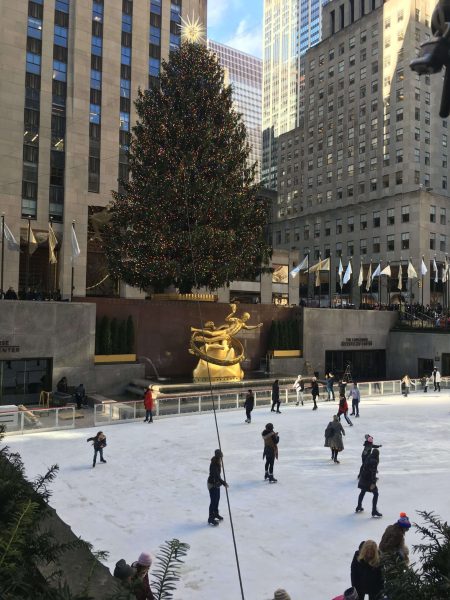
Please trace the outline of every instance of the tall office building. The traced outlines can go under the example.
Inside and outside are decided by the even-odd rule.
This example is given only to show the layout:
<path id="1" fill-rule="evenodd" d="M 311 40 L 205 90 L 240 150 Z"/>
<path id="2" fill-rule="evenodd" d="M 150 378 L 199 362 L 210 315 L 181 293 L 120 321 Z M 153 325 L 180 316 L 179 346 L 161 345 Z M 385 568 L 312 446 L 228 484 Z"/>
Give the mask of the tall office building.
<path id="1" fill-rule="evenodd" d="M 261 160 L 261 131 L 262 119 L 261 114 L 262 92 L 262 60 L 257 57 L 253 56 L 212 40 L 208 40 L 208 48 L 215 53 L 225 72 L 226 83 L 232 86 L 233 92 L 233 99 L 236 110 L 242 114 L 242 118 L 247 130 L 248 140 L 251 146 L 250 163 L 257 162 L 257 182 L 260 178 Z"/>
<path id="2" fill-rule="evenodd" d="M 303 64 L 302 57 L 308 48 L 320 41 L 321 31 L 321 0 L 264 0 L 263 48 L 263 145 L 262 182 L 271 189 L 277 189 L 277 140 L 279 136 L 297 126 L 303 90 Z"/>
<path id="3" fill-rule="evenodd" d="M 383 269 L 390 262 L 392 277 L 382 276 L 381 300 L 386 302 L 399 294 L 398 286 L 399 264 L 403 271 L 402 293 L 413 301 L 442 301 L 446 288 L 441 281 L 443 261 L 449 249 L 448 226 L 450 203 L 448 184 L 448 120 L 438 117 L 443 78 L 436 76 L 420 77 L 408 68 L 422 42 L 430 36 L 430 20 L 434 4 L 426 0 L 333 0 L 323 8 L 323 41 L 305 54 L 305 107 L 298 129 L 281 136 L 279 142 L 278 199 L 274 210 L 273 243 L 276 248 L 298 249 L 302 255 L 310 251 L 311 263 L 329 254 L 332 258 L 331 295 L 338 295 L 340 290 L 335 269 L 341 256 L 345 267 L 352 258 L 353 279 L 344 290 L 344 295 L 356 301 L 367 286 L 374 300 L 378 297 L 378 277 L 371 286 L 366 285 L 370 260 L 372 273 L 381 260 Z M 410 257 L 417 272 L 423 255 L 429 272 L 422 289 L 420 277 L 406 280 L 406 266 Z M 357 283 L 361 262 L 364 266 L 364 285 L 360 288 Z M 435 283 L 433 268 L 435 255 L 439 270 L 439 281 Z"/>
<path id="4" fill-rule="evenodd" d="M 88 233 L 89 214 L 110 203 L 111 190 L 118 190 L 118 177 L 127 175 L 127 151 L 130 128 L 136 118 L 133 102 L 137 89 L 157 85 L 161 61 L 180 45 L 180 19 L 186 16 L 206 24 L 206 0 L 22 0 L 2 4 L 0 27 L 0 49 L 2 76 L 0 91 L 0 143 L 3 151 L 0 166 L 0 212 L 4 212 L 7 225 L 24 246 L 27 240 L 28 217 L 39 247 L 29 259 L 26 251 L 19 253 L 6 250 L 4 287 L 24 288 L 28 271 L 28 285 L 46 291 L 58 286 L 66 297 L 70 295 L 72 270 L 71 227 L 74 220 L 81 253 L 74 264 L 74 293 L 81 296 L 98 285 L 102 274 L 101 259 L 95 242 L 95 228 Z M 48 266 L 48 223 L 51 218 L 59 241 L 57 268 Z"/>

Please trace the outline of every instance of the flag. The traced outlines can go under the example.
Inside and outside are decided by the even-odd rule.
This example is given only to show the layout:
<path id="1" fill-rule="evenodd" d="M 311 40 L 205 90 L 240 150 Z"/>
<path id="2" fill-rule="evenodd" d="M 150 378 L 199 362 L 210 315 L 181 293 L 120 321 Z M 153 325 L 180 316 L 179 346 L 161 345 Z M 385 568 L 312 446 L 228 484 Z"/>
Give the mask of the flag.
<path id="1" fill-rule="evenodd" d="M 410 259 L 408 262 L 407 273 L 407 275 L 409 279 L 417 278 L 418 276 L 416 271 Z"/>
<path id="2" fill-rule="evenodd" d="M 389 264 L 380 272 L 380 275 L 385 275 L 389 277 L 391 277 L 391 268 Z"/>
<path id="3" fill-rule="evenodd" d="M 434 278 L 434 282 L 437 283 L 438 283 L 438 267 L 436 262 L 436 258 L 434 258 L 433 261 Z"/>
<path id="4" fill-rule="evenodd" d="M 361 287 L 363 283 L 363 266 L 362 261 L 360 265 L 360 270 L 358 280 L 358 286 Z"/>
<path id="5" fill-rule="evenodd" d="M 449 264 L 446 256 L 445 263 L 443 269 L 442 278 L 442 282 L 445 283 L 447 282 L 448 278 Z"/>
<path id="6" fill-rule="evenodd" d="M 371 286 L 372 276 L 372 263 L 370 262 L 368 271 L 367 276 L 366 287 L 366 291 L 369 292 Z"/>
<path id="7" fill-rule="evenodd" d="M 4 233 L 4 237 L 7 241 L 8 249 L 14 251 L 20 251 L 20 246 L 16 240 L 13 234 L 9 228 L 4 220 L 3 219 Z"/>
<path id="8" fill-rule="evenodd" d="M 29 236 L 28 251 L 30 255 L 32 255 L 38 247 L 38 243 L 36 239 L 33 231 L 30 225 L 29 230 Z"/>
<path id="9" fill-rule="evenodd" d="M 316 271 L 315 282 L 315 287 L 319 287 L 321 286 L 320 271 L 318 270 Z"/>
<path id="10" fill-rule="evenodd" d="M 343 266 L 341 258 L 339 260 L 338 275 L 339 273 L 339 282 L 341 290 L 342 292 L 342 288 L 343 282 L 342 283 L 343 274 Z"/>
<path id="11" fill-rule="evenodd" d="M 398 278 L 398 282 L 397 286 L 399 291 L 402 291 L 402 265 L 400 262 L 399 269 Z"/>
<path id="12" fill-rule="evenodd" d="M 291 277 L 295 278 L 298 273 L 302 270 L 308 268 L 308 264 L 309 254 L 306 254 L 304 258 L 299 265 L 298 265 L 290 271 L 290 273 Z"/>
<path id="13" fill-rule="evenodd" d="M 56 259 L 55 249 L 58 243 L 58 241 L 51 225 L 49 225 L 48 241 L 49 247 L 49 263 L 54 264 L 58 263 L 57 262 L 57 257 Z"/>
<path id="14" fill-rule="evenodd" d="M 352 270 L 351 261 L 349 261 L 343 278 L 343 284 L 347 284 L 348 283 L 350 279 L 352 274 Z"/>
<path id="15" fill-rule="evenodd" d="M 72 225 L 71 239 L 72 249 L 72 260 L 73 260 L 78 257 L 81 253 L 81 252 L 76 235 L 74 226 Z"/>
<path id="16" fill-rule="evenodd" d="M 379 263 L 377 267 L 373 273 L 372 276 L 372 281 L 373 281 L 375 277 L 379 277 L 381 272 L 381 263 Z"/>
<path id="17" fill-rule="evenodd" d="M 422 277 L 426 275 L 428 271 L 427 267 L 426 266 L 423 258 L 422 258 L 420 270 L 421 271 L 421 275 Z M 417 273 L 415 276 L 417 277 Z"/>
<path id="18" fill-rule="evenodd" d="M 310 266 L 309 272 L 315 272 L 323 270 L 330 270 L 330 257 L 328 257 L 327 259 L 321 260 L 317 263 L 311 267 Z"/>

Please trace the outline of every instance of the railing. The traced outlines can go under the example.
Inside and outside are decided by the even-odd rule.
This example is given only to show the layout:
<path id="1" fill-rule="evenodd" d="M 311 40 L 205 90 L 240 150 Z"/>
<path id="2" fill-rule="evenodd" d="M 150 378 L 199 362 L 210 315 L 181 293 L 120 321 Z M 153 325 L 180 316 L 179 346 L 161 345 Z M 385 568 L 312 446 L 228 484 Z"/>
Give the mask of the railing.
<path id="1" fill-rule="evenodd" d="M 405 311 L 399 313 L 399 319 L 398 324 L 400 327 L 405 326 L 417 329 L 417 328 L 440 330 L 446 330 L 450 329 L 450 317 L 445 315 L 441 315 L 434 317 L 421 312 L 412 313 Z"/>
<path id="2" fill-rule="evenodd" d="M 47 431 L 67 429 L 71 429 L 75 428 L 75 407 L 59 407 L 57 408 L 43 408 L 20 410 L 16 412 L 0 412 L 0 424 L 5 425 L 5 434 L 14 434 L 37 433 Z"/>
<path id="3" fill-rule="evenodd" d="M 224 393 L 204 394 L 184 394 L 177 396 L 159 397 L 153 414 L 157 417 L 177 416 L 196 413 L 209 412 L 213 410 L 213 399 L 216 410 L 230 410 L 243 409 L 246 391 L 225 391 Z M 112 402 L 95 405 L 94 410 L 94 426 L 104 426 L 110 424 L 127 422 L 145 418 L 145 410 L 142 399 L 138 401 Z M 393 381 L 367 382 L 358 383 L 358 387 L 363 398 L 369 396 L 374 397 L 401 393 L 401 383 L 398 379 Z M 271 405 L 271 388 L 253 390 L 255 398 L 255 407 Z M 286 404 L 296 402 L 296 391 L 289 385 L 288 387 L 280 389 L 280 401 Z M 418 379 L 413 381 L 417 387 L 411 386 L 410 393 L 424 389 L 419 379 Z M 326 387 L 321 385 L 319 400 L 324 401 L 327 397 Z M 450 379 L 446 378 L 441 380 L 441 389 L 450 388 Z M 308 388 L 303 394 L 304 402 L 312 401 L 310 390 Z M 335 384 L 335 395 L 338 400 L 338 390 Z M 351 386 L 348 384 L 346 391 L 347 395 Z"/>

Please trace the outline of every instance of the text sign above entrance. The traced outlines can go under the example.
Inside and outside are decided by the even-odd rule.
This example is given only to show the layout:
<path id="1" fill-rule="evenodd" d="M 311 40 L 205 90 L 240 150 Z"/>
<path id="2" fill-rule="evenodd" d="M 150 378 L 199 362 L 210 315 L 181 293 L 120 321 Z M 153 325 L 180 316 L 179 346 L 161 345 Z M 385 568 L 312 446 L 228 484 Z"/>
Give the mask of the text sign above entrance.
<path id="1" fill-rule="evenodd" d="M 366 337 L 348 337 L 346 338 L 341 343 L 341 347 L 363 347 L 372 346 L 373 344 L 372 340 L 370 340 Z"/>
<path id="2" fill-rule="evenodd" d="M 9 341 L 5 340 L 0 340 L 0 354 L 7 353 L 16 353 L 20 351 L 20 346 L 14 345 L 10 345 Z"/>

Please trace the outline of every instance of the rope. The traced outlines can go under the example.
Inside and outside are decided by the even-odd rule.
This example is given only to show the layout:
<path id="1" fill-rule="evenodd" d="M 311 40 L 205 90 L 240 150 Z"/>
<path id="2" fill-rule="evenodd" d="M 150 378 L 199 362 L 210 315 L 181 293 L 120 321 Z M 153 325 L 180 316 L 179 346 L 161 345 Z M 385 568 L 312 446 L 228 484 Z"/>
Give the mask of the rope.
<path id="1" fill-rule="evenodd" d="M 240 564 L 234 527 L 228 488 L 224 485 L 225 489 L 228 512 L 230 523 L 238 576 L 241 595 L 242 600 L 245 600 Z M 209 365 L 209 360 L 206 361 L 207 367 L 210 399 L 212 403 L 218 446 L 222 454 L 221 461 L 225 483 L 227 481 L 225 467 L 222 450 L 220 434 L 217 417 L 216 406 L 213 393 L 211 377 Z M 198 288 L 193 246 L 192 241 L 191 228 L 189 214 L 189 208 L 186 196 L 186 185 L 184 185 L 184 200 L 187 220 L 189 244 L 195 287 Z M 204 328 L 204 322 L 200 303 L 197 299 L 197 306 L 200 324 L 202 329 Z M 204 344 L 207 341 L 203 338 Z"/>
<path id="2" fill-rule="evenodd" d="M 108 273 L 102 280 L 91 286 L 85 288 L 87 289 L 85 290 L 89 290 L 94 288 L 102 284 L 105 280 L 109 278 L 110 275 Z"/>

